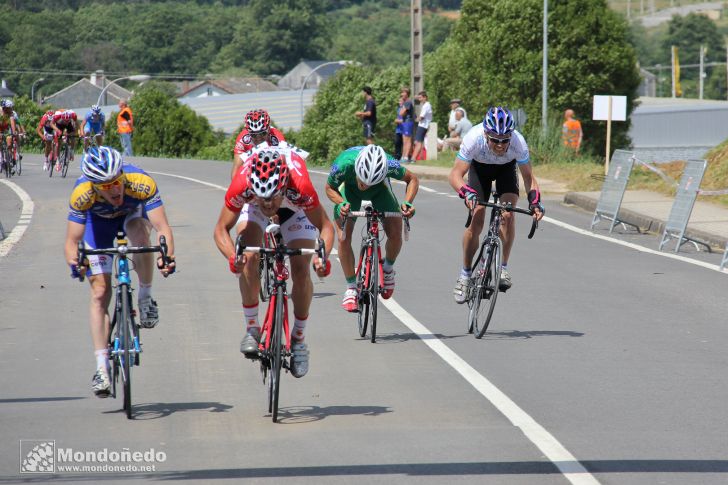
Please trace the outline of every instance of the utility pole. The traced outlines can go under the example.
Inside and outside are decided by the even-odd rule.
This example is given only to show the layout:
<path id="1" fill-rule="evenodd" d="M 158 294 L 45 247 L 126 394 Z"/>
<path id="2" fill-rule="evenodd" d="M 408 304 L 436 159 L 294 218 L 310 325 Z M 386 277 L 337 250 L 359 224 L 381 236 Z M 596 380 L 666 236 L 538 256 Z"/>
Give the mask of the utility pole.
<path id="1" fill-rule="evenodd" d="M 422 45 L 422 4 L 421 0 L 411 0 L 411 81 L 412 97 L 414 98 L 420 91 L 424 90 L 423 48 Z"/>
<path id="2" fill-rule="evenodd" d="M 699 99 L 703 100 L 704 94 L 704 81 L 705 75 L 704 68 L 705 48 L 702 44 L 700 47 L 700 54 L 699 65 L 700 63 L 699 72 Z"/>
<path id="3" fill-rule="evenodd" d="M 547 134 L 548 128 L 548 0 L 544 0 L 543 5 L 543 45 L 542 49 L 543 53 L 542 74 L 542 132 L 544 136 Z"/>

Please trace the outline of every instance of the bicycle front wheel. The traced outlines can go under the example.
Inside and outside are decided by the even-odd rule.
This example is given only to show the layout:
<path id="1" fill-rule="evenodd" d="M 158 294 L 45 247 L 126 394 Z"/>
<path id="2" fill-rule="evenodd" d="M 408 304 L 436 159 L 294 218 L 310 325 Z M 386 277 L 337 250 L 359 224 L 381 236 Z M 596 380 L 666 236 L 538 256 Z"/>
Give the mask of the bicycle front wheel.
<path id="1" fill-rule="evenodd" d="M 368 245 L 362 245 L 359 258 L 360 264 L 359 271 L 356 278 L 357 290 L 358 322 L 358 328 L 360 337 L 365 337 L 367 332 L 369 315 L 370 300 L 369 296 L 370 268 L 371 265 L 367 258 Z"/>
<path id="2" fill-rule="evenodd" d="M 473 290 L 475 293 L 475 300 L 473 308 L 474 314 L 474 329 L 475 337 L 479 339 L 483 337 L 490 323 L 493 313 L 499 291 L 500 275 L 502 252 L 502 244 L 499 237 L 492 243 L 488 245 L 487 254 L 483 274 L 476 279 L 476 285 Z"/>
<path id="3" fill-rule="evenodd" d="M 64 151 L 65 154 L 63 158 L 62 170 L 61 174 L 64 179 L 67 175 L 70 163 L 70 147 L 66 146 L 65 150 Z"/>
<path id="4" fill-rule="evenodd" d="M 16 173 L 17 175 L 21 175 L 22 171 L 22 153 L 19 147 L 16 151 Z"/>
<path id="5" fill-rule="evenodd" d="M 269 388 L 270 404 L 269 409 L 272 415 L 272 421 L 277 423 L 278 417 L 279 405 L 280 375 L 285 355 L 283 351 L 283 342 L 282 335 L 283 331 L 284 303 L 283 291 L 280 288 L 276 290 L 275 299 L 275 313 L 270 343 L 271 363 L 271 373 L 269 381 L 270 389 Z"/>
<path id="6" fill-rule="evenodd" d="M 132 419 L 131 390 L 131 360 L 133 352 L 132 328 L 130 301 L 131 296 L 128 285 L 123 284 L 119 295 L 122 300 L 120 329 L 121 333 L 121 357 L 122 377 L 124 393 L 124 399 L 123 408 L 128 419 Z"/>
<path id="7" fill-rule="evenodd" d="M 380 286 L 379 285 L 379 274 L 380 264 L 378 241 L 373 241 L 370 265 L 371 265 L 369 294 L 370 302 L 370 306 L 371 334 L 370 339 L 371 343 L 375 343 L 376 337 L 377 314 L 378 298 Z"/>
<path id="8" fill-rule="evenodd" d="M 7 179 L 11 177 L 11 164 L 9 152 L 4 146 L 0 154 L 2 165 L 3 171 Z"/>
<path id="9" fill-rule="evenodd" d="M 264 254 L 259 257 L 259 268 L 260 290 L 259 292 L 261 301 L 268 301 L 272 291 L 274 279 L 273 270 L 268 259 Z"/>

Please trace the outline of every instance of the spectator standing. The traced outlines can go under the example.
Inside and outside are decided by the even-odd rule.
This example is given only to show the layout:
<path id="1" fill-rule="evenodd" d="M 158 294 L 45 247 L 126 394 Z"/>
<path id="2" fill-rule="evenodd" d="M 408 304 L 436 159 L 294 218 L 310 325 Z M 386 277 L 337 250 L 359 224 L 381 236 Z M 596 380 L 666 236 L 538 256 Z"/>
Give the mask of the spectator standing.
<path id="1" fill-rule="evenodd" d="M 574 150 L 574 151 L 578 155 L 583 136 L 583 131 L 580 122 L 574 118 L 575 114 L 571 108 L 564 111 L 564 122 L 562 126 L 562 138 L 564 146 L 568 147 Z"/>
<path id="2" fill-rule="evenodd" d="M 467 114 L 466 110 L 462 106 L 462 100 L 458 98 L 452 98 L 450 104 L 451 110 L 449 114 L 448 127 L 448 132 L 452 132 L 454 128 L 457 121 L 456 118 L 456 111 L 458 108 L 462 110 L 465 118 L 467 118 Z"/>
<path id="3" fill-rule="evenodd" d="M 455 111 L 455 115 L 456 121 L 454 127 L 450 130 L 449 137 L 445 138 L 438 146 L 440 150 L 459 150 L 463 138 L 473 126 L 472 124 L 465 114 L 465 110 L 461 108 L 457 108 Z"/>
<path id="4" fill-rule="evenodd" d="M 425 137 L 428 130 L 430 122 L 432 121 L 433 113 L 426 91 L 420 91 L 416 98 L 421 104 L 420 114 L 417 118 L 418 124 L 414 139 L 415 143 L 411 163 L 415 163 L 419 156 L 423 146 Z"/>
<path id="5" fill-rule="evenodd" d="M 402 117 L 401 132 L 403 143 L 402 159 L 404 163 L 409 163 L 412 152 L 412 138 L 414 130 L 414 105 L 410 97 L 410 89 L 404 86 L 401 90 L 400 105 L 398 115 Z"/>
<path id="6" fill-rule="evenodd" d="M 394 151 L 394 158 L 398 160 L 402 159 L 403 140 L 402 129 L 402 125 L 403 119 L 400 113 L 402 106 L 402 98 L 400 97 L 398 105 L 396 109 L 395 126 Z"/>
<path id="7" fill-rule="evenodd" d="M 366 144 L 373 144 L 375 134 L 377 117 L 376 116 L 376 103 L 374 98 L 372 95 L 372 90 L 370 86 L 365 86 L 361 89 L 365 98 L 365 104 L 363 110 L 355 113 L 356 116 L 362 120 L 363 132 Z"/>
<path id="8" fill-rule="evenodd" d="M 118 131 L 123 149 L 123 156 L 133 156 L 132 141 L 132 136 L 134 127 L 132 111 L 126 100 L 120 100 L 119 105 L 120 111 L 117 117 L 117 123 Z"/>

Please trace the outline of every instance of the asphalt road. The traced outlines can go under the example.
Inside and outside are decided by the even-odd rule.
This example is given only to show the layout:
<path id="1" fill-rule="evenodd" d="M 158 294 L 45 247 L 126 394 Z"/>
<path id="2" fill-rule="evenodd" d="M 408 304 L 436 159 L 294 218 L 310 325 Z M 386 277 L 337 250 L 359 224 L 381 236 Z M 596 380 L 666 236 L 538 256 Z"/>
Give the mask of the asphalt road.
<path id="1" fill-rule="evenodd" d="M 465 333 L 466 308 L 453 303 L 451 292 L 460 265 L 460 236 L 465 218 L 464 208 L 443 182 L 426 181 L 418 197 L 411 235 L 397 263 L 397 288 L 387 308 L 380 306 L 380 338 L 376 345 L 358 337 L 355 317 L 339 309 L 345 281 L 338 267 L 324 283 L 318 283 L 307 336 L 312 360 L 309 374 L 301 379 L 282 376 L 280 424 L 271 423 L 258 368 L 238 353 L 243 321 L 236 281 L 213 243 L 212 232 L 222 201 L 230 165 L 218 162 L 142 159 L 139 164 L 157 178 L 175 234 L 179 273 L 166 280 L 155 278 L 154 294 L 160 305 L 160 326 L 143 333 L 144 359 L 133 375 L 135 419 L 128 421 L 121 411 L 121 400 L 97 399 L 89 391 L 94 362 L 88 328 L 88 288 L 69 278 L 62 251 L 68 197 L 74 180 L 46 177 L 36 157 L 28 156 L 23 176 L 13 179 L 32 199 L 35 208 L 24 236 L 0 262 L 0 482 L 50 482 L 143 481 L 289 483 L 432 483 L 560 484 L 571 483 L 640 484 L 727 483 L 728 471 L 727 366 L 726 275 L 685 262 L 634 250 L 544 222 L 533 241 L 525 238 L 529 222 L 522 216 L 510 268 L 515 286 L 499 299 L 489 333 L 480 341 Z M 155 469 L 119 472 L 65 472 L 59 466 L 104 464 L 69 459 L 86 452 L 144 453 L 154 448 L 155 460 L 132 462 Z M 20 473 L 22 460 L 38 442 L 53 442 L 65 459 L 56 459 L 56 474 Z M 0 219 L 8 232 L 18 223 L 23 205 L 7 184 L 0 184 Z M 548 216 L 580 228 L 589 228 L 590 215 L 550 200 Z M 312 178 L 319 189 L 325 180 L 316 170 Z"/>

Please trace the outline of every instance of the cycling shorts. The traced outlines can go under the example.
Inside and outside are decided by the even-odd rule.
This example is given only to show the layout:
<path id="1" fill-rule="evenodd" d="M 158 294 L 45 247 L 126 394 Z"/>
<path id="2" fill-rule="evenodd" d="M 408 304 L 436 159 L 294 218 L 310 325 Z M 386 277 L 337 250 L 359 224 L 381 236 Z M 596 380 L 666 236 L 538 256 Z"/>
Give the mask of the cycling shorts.
<path id="1" fill-rule="evenodd" d="M 412 137 L 413 133 L 414 125 L 414 123 L 411 119 L 410 121 L 406 121 L 400 124 L 400 131 L 403 136 L 405 136 Z"/>
<path id="2" fill-rule="evenodd" d="M 100 122 L 96 123 L 86 123 L 84 127 L 84 133 L 89 136 L 92 132 L 96 135 L 103 135 L 104 133 L 104 128 Z"/>
<path id="3" fill-rule="evenodd" d="M 479 198 L 484 201 L 488 200 L 490 196 L 492 184 L 495 180 L 497 192 L 502 195 L 508 193 L 519 195 L 519 184 L 516 166 L 516 159 L 503 165 L 493 164 L 486 164 L 474 161 L 471 161 L 468 176 L 468 184 L 477 191 Z"/>
<path id="4" fill-rule="evenodd" d="M 127 233 L 127 225 L 132 219 L 142 218 L 148 221 L 146 210 L 141 203 L 135 210 L 124 217 L 110 218 L 102 218 L 91 214 L 86 221 L 84 235 L 84 244 L 86 248 L 94 249 L 103 248 L 109 248 L 114 246 L 114 242 L 118 231 L 123 230 Z M 89 267 L 87 272 L 87 276 L 98 274 L 110 274 L 113 270 L 113 256 L 109 255 L 88 255 Z M 131 246 L 141 246 L 146 245 L 149 241 L 134 241 L 130 239 Z"/>
<path id="5" fill-rule="evenodd" d="M 372 202 L 372 207 L 376 210 L 382 212 L 401 212 L 399 202 L 393 193 L 389 179 L 385 179 L 384 183 L 379 184 L 364 191 L 361 191 L 357 188 L 344 184 L 341 190 L 341 194 L 345 202 L 350 204 L 350 211 L 360 211 L 362 200 L 368 200 Z M 334 212 L 334 219 L 339 221 L 339 216 L 335 207 Z"/>
<path id="6" fill-rule="evenodd" d="M 282 208 L 279 211 L 279 220 L 283 241 L 287 244 L 295 240 L 310 240 L 315 241 L 318 236 L 318 229 L 311 223 L 303 210 L 293 210 Z M 260 210 L 257 205 L 251 204 L 245 204 L 242 209 L 236 225 L 246 221 L 251 222 L 259 226 L 263 232 L 268 225 L 270 220 Z"/>

